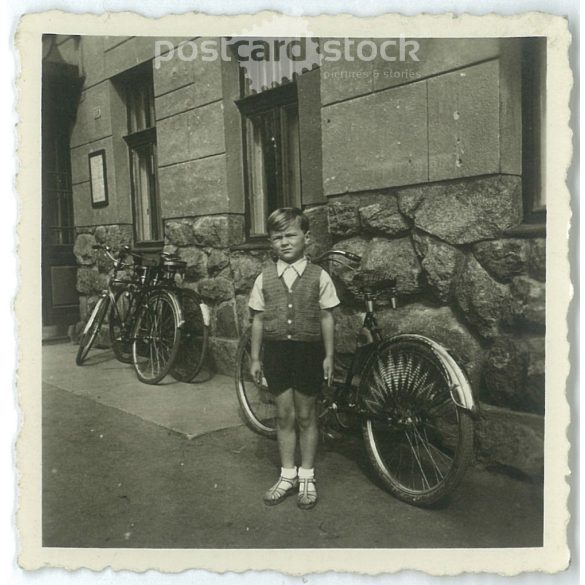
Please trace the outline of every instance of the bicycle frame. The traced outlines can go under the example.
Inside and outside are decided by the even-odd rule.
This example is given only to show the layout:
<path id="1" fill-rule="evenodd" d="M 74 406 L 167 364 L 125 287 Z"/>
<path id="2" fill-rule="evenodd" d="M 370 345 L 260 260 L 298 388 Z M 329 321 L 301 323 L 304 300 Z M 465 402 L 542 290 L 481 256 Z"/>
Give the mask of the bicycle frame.
<path id="1" fill-rule="evenodd" d="M 465 375 L 461 375 L 454 359 L 445 347 L 431 339 L 419 334 L 401 334 L 385 339 L 379 327 L 375 316 L 374 297 L 372 293 L 366 292 L 364 296 L 366 310 L 360 334 L 365 338 L 365 343 L 360 345 L 358 341 L 343 383 L 334 384 L 333 395 L 329 406 L 334 410 L 339 410 L 363 415 L 359 406 L 359 376 L 364 366 L 375 352 L 381 351 L 389 345 L 401 340 L 416 340 L 423 343 L 444 360 L 449 378 L 451 399 L 458 407 L 470 411 L 475 417 L 479 411 L 470 384 Z M 343 251 L 332 250 L 322 256 L 327 257 L 332 254 L 340 254 L 354 261 L 360 257 L 349 255 Z M 395 287 L 392 289 L 391 306 L 393 310 L 397 308 Z"/>

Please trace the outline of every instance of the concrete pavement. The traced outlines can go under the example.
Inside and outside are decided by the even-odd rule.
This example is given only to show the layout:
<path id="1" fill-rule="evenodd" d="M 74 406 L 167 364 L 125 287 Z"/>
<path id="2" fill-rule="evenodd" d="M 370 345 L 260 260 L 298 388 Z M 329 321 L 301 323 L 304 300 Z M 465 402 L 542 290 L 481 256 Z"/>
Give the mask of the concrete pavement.
<path id="1" fill-rule="evenodd" d="M 76 366 L 75 361 L 77 346 L 70 344 L 52 344 L 43 346 L 43 380 L 60 388 L 138 417 L 191 438 L 217 430 L 243 424 L 240 418 L 232 378 L 219 375 L 210 376 L 205 370 L 192 384 L 179 383 L 169 375 L 158 385 L 143 384 L 138 381 L 132 365 L 122 364 L 115 359 L 111 350 L 91 350 L 83 367 Z"/>
<path id="2" fill-rule="evenodd" d="M 44 346 L 43 439 L 43 538 L 45 546 L 190 548 L 296 548 L 513 547 L 542 546 L 542 491 L 540 487 L 475 468 L 470 470 L 448 506 L 428 511 L 403 504 L 384 492 L 372 477 L 359 434 L 321 443 L 317 463 L 320 502 L 313 511 L 299 511 L 293 496 L 276 508 L 263 506 L 262 492 L 274 482 L 279 467 L 276 443 L 254 434 L 240 422 L 232 380 L 221 376 L 197 385 L 173 383 L 152 387 L 138 383 L 130 366 L 119 365 L 108 353 L 95 353 L 94 362 L 80 368 L 74 365 L 75 346 L 66 345 Z"/>

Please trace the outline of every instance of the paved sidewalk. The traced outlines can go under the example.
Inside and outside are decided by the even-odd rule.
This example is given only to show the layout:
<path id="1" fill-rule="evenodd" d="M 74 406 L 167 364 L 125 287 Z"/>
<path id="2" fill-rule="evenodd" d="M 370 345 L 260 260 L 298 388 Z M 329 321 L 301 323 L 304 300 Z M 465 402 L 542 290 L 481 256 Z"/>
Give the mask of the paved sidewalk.
<path id="1" fill-rule="evenodd" d="M 111 350 L 92 350 L 85 364 L 81 367 L 75 364 L 77 346 L 72 344 L 54 344 L 43 346 L 43 362 L 42 375 L 43 381 L 77 395 L 89 398 L 99 403 L 112 407 L 192 438 L 211 432 L 241 425 L 233 378 L 217 375 L 210 377 L 206 371 L 192 383 L 181 383 L 168 376 L 158 385 L 143 384 L 137 378 L 132 365 L 122 364 L 115 359 Z"/>
<path id="2" fill-rule="evenodd" d="M 476 468 L 470 469 L 449 503 L 434 510 L 419 509 L 400 502 L 382 489 L 371 471 L 359 432 L 345 434 L 338 441 L 321 441 L 317 457 L 320 504 L 310 512 L 298 510 L 294 497 L 274 508 L 262 504 L 262 493 L 276 480 L 279 464 L 277 442 L 251 432 L 240 419 L 233 383 L 230 377 L 218 376 L 199 384 L 181 384 L 169 379 L 165 385 L 151 386 L 138 382 L 132 367 L 117 363 L 110 351 L 94 351 L 84 367 L 75 366 L 76 346 L 65 344 L 43 347 L 43 481 L 43 546 L 150 548 L 406 548 L 535 547 L 542 546 L 542 487 Z"/>

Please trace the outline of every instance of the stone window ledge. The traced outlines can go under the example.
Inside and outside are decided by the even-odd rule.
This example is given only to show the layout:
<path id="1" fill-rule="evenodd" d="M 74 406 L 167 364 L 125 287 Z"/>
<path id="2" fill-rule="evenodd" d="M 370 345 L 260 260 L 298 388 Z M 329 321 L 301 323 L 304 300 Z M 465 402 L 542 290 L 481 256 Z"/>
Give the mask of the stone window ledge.
<path id="1" fill-rule="evenodd" d="M 528 238 L 535 237 L 546 237 L 546 223 L 537 223 L 531 224 L 525 223 L 506 230 L 503 233 L 504 236 L 509 237 Z"/>
<path id="2" fill-rule="evenodd" d="M 271 245 L 268 239 L 263 238 L 259 239 L 252 240 L 239 244 L 234 245 L 230 247 L 230 251 L 238 251 L 261 250 L 267 250 L 271 249 Z"/>

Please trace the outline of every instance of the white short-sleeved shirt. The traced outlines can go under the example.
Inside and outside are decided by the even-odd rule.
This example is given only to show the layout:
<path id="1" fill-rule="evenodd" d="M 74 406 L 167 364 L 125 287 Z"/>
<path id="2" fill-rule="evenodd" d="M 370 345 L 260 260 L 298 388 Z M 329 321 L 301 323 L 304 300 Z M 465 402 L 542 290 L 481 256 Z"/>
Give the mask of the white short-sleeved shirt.
<path id="1" fill-rule="evenodd" d="M 283 279 L 286 286 L 290 289 L 297 278 L 302 275 L 308 263 L 307 259 L 304 257 L 291 264 L 289 264 L 279 259 L 276 264 L 276 268 L 278 277 Z M 321 309 L 330 309 L 340 304 L 334 285 L 328 273 L 322 269 L 320 277 L 320 283 L 319 304 Z M 248 306 L 255 311 L 265 311 L 265 305 L 263 291 L 263 278 L 261 273 L 256 279 L 251 292 Z"/>

